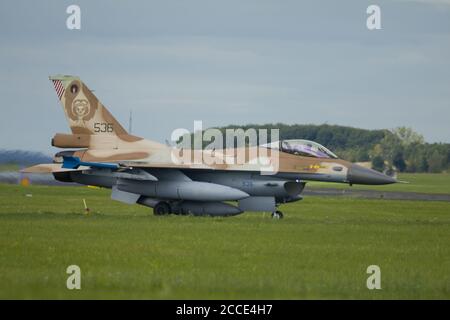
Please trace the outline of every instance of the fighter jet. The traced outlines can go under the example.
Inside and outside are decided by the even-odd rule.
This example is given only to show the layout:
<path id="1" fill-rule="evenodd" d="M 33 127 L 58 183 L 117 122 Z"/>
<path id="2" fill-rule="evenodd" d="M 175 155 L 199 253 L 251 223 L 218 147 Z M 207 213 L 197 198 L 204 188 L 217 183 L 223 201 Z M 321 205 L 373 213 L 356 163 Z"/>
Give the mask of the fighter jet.
<path id="1" fill-rule="evenodd" d="M 229 162 L 229 150 L 194 150 L 187 160 L 179 161 L 188 151 L 135 136 L 127 132 L 93 93 L 78 77 L 65 75 L 50 76 L 71 130 L 70 134 L 56 133 L 52 140 L 52 146 L 65 149 L 54 156 L 54 163 L 37 165 L 23 170 L 23 172 L 42 173 L 52 173 L 56 180 L 64 182 L 74 182 L 84 185 L 98 186 L 112 189 L 111 198 L 129 204 L 138 204 L 153 208 L 154 215 L 180 214 L 219 216 L 232 216 L 248 211 L 272 212 L 272 218 L 282 218 L 283 214 L 279 209 L 279 205 L 303 199 L 301 195 L 307 181 L 319 181 L 374 185 L 396 183 L 396 179 L 381 173 L 338 158 L 334 153 L 316 142 L 300 139 L 276 141 L 262 145 L 241 147 L 242 152 L 249 157 L 242 163 Z M 265 165 L 277 162 L 277 170 L 268 174 L 259 160 L 264 155 Z M 218 161 L 203 164 L 191 160 L 198 155 L 211 157 Z"/>

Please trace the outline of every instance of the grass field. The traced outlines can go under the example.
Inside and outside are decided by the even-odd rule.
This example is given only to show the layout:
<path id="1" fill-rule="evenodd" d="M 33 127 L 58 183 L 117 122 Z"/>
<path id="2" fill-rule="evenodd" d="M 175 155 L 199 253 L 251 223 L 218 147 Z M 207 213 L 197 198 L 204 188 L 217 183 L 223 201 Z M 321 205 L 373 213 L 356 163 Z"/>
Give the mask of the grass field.
<path id="1" fill-rule="evenodd" d="M 312 197 L 283 207 L 286 219 L 274 221 L 267 214 L 249 213 L 229 218 L 185 217 L 175 216 L 155 217 L 148 208 L 121 204 L 110 200 L 108 191 L 83 187 L 57 187 L 0 185 L 0 298 L 89 298 L 204 299 L 223 298 L 274 299 L 353 298 L 362 299 L 425 298 L 450 299 L 450 203 L 438 202 L 399 201 Z M 82 274 L 81 290 L 66 290 L 66 267 L 72 264 L 80 266 Z M 366 268 L 371 264 L 380 265 L 382 290 L 367 290 L 366 285 Z M 83 214 L 83 197 L 91 209 L 91 215 Z"/>
<path id="2" fill-rule="evenodd" d="M 307 187 L 316 187 L 333 188 L 344 189 L 367 190 L 392 191 L 417 192 L 422 193 L 450 194 L 450 174 L 415 173 L 402 173 L 398 175 L 398 180 L 409 182 L 407 183 L 398 183 L 389 185 L 377 186 L 354 185 L 350 187 L 349 184 L 321 182 L 308 182 Z"/>

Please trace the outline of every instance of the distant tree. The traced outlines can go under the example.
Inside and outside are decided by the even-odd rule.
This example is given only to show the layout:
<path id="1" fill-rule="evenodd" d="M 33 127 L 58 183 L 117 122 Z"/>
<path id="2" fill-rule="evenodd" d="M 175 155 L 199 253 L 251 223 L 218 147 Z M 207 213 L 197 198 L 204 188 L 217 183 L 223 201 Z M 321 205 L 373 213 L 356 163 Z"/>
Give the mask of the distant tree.
<path id="1" fill-rule="evenodd" d="M 393 158 L 393 164 L 400 172 L 404 172 L 406 170 L 407 166 L 407 165 L 404 159 L 403 153 L 400 151 L 396 153 Z"/>
<path id="2" fill-rule="evenodd" d="M 320 140 L 322 144 L 330 146 L 330 147 L 334 145 L 333 136 L 333 134 L 331 130 L 330 130 L 324 129 L 326 130 L 320 130 L 317 135 L 317 139 L 319 142 Z"/>
<path id="3" fill-rule="evenodd" d="M 407 127 L 397 127 L 399 128 L 392 129 L 391 132 L 401 141 L 402 145 L 407 146 L 413 144 L 424 144 L 425 142 L 424 137 L 420 134 L 416 132 L 411 128 Z"/>
<path id="4" fill-rule="evenodd" d="M 376 156 L 372 158 L 372 168 L 375 170 L 382 172 L 385 168 L 385 164 L 384 159 L 380 156 Z"/>
<path id="5" fill-rule="evenodd" d="M 373 146 L 374 147 L 370 150 L 369 154 L 371 158 L 375 157 L 376 156 L 381 156 L 383 152 L 382 148 L 380 143 L 378 143 Z"/>
<path id="6" fill-rule="evenodd" d="M 428 162 L 428 171 L 433 173 L 437 173 L 442 172 L 444 163 L 446 156 L 446 155 L 441 154 L 437 151 L 439 150 L 434 150 L 427 162 Z"/>
<path id="7" fill-rule="evenodd" d="M 422 155 L 419 157 L 418 168 L 417 172 L 427 172 L 429 170 L 429 166 L 426 158 L 425 155 Z"/>
<path id="8" fill-rule="evenodd" d="M 368 151 L 362 148 L 359 148 L 358 150 L 357 148 L 356 159 L 355 161 L 361 162 L 365 162 L 370 161 L 370 159 Z"/>
<path id="9" fill-rule="evenodd" d="M 403 151 L 403 147 L 401 143 L 401 140 L 395 135 L 389 132 L 386 132 L 385 136 L 381 141 L 380 143 L 382 152 L 381 156 L 388 161 L 389 166 L 391 167 L 393 166 L 394 158 L 397 154 L 402 152 Z"/>

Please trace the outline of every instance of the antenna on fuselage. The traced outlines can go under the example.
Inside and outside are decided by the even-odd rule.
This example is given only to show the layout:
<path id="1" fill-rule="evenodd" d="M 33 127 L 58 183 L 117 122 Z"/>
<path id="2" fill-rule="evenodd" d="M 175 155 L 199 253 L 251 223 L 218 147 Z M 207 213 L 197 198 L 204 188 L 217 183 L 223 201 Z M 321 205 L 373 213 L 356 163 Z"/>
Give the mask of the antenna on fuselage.
<path id="1" fill-rule="evenodd" d="M 132 131 L 132 111 L 130 108 L 129 119 L 129 129 L 128 131 L 131 135 Z"/>

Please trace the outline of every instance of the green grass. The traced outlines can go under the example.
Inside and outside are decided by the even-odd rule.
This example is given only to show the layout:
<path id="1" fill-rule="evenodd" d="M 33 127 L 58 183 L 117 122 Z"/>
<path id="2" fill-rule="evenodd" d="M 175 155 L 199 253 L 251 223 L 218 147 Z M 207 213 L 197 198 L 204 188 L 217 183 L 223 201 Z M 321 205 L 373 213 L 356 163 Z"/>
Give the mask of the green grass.
<path id="1" fill-rule="evenodd" d="M 348 184 L 321 182 L 308 182 L 307 187 L 348 189 L 365 190 L 394 191 L 414 192 L 423 193 L 450 194 L 450 174 L 413 173 L 400 173 L 397 180 L 406 181 L 409 183 L 401 183 L 379 186 L 353 185 L 351 188 Z"/>
<path id="2" fill-rule="evenodd" d="M 283 206 L 285 219 L 277 221 L 271 219 L 267 214 L 249 213 L 229 218 L 185 217 L 174 216 L 154 217 L 148 208 L 121 204 L 110 200 L 108 191 L 83 187 L 27 187 L 0 185 L 0 298 L 95 298 L 202 299 L 223 298 L 270 299 L 355 298 L 359 299 L 402 298 L 406 299 L 425 298 L 450 299 L 450 203 L 440 202 L 369 200 L 342 198 L 308 198 L 303 201 Z M 67 275 L 64 270 L 71 264 L 80 265 L 82 273 L 82 289 L 70 291 L 65 286 Z M 366 285 L 366 267 L 373 264 L 381 266 L 382 290 L 367 290 Z M 83 197 L 93 212 L 89 215 L 83 215 Z"/>

